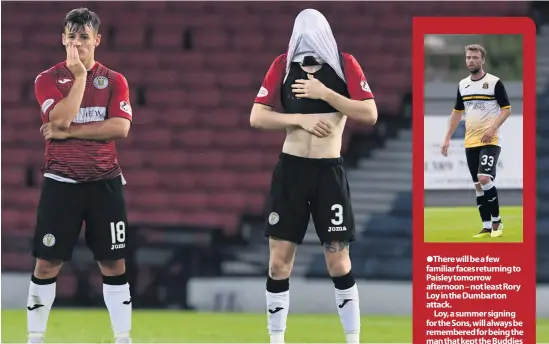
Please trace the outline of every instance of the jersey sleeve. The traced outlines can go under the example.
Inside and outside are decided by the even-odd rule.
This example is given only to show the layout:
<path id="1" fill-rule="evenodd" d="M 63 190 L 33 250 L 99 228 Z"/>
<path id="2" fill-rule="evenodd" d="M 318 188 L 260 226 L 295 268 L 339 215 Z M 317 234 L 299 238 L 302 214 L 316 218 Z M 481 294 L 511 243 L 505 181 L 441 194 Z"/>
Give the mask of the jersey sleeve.
<path id="1" fill-rule="evenodd" d="M 109 118 L 117 117 L 121 117 L 132 121 L 132 109 L 129 97 L 129 86 L 126 79 L 123 75 L 119 74 L 115 74 L 115 76 L 113 79 L 113 85 L 111 89 L 111 96 L 109 101 L 108 110 L 108 114 Z"/>
<path id="2" fill-rule="evenodd" d="M 52 109 L 63 99 L 63 95 L 57 87 L 57 79 L 52 73 L 48 72 L 44 72 L 39 74 L 35 80 L 35 96 L 38 103 L 41 108 L 41 115 L 43 122 L 49 122 L 49 115 Z"/>
<path id="3" fill-rule="evenodd" d="M 456 98 L 455 103 L 453 110 L 459 112 L 461 112 L 465 110 L 463 99 L 460 92 L 459 86 L 458 86 Z"/>
<path id="4" fill-rule="evenodd" d="M 498 80 L 495 86 L 495 87 L 494 91 L 497 102 L 501 109 L 506 109 L 511 107 L 506 90 L 501 80 Z"/>
<path id="5" fill-rule="evenodd" d="M 373 93 L 370 88 L 364 73 L 359 63 L 352 55 L 348 54 L 343 54 L 344 64 L 344 71 L 347 83 L 347 88 L 351 99 L 356 100 L 360 100 L 373 99 L 374 97 Z"/>
<path id="6" fill-rule="evenodd" d="M 254 102 L 255 103 L 266 105 L 271 107 L 275 107 L 277 100 L 279 100 L 280 91 L 284 76 L 285 72 L 286 64 L 286 59 L 284 54 L 277 57 L 272 63 L 265 76 Z"/>

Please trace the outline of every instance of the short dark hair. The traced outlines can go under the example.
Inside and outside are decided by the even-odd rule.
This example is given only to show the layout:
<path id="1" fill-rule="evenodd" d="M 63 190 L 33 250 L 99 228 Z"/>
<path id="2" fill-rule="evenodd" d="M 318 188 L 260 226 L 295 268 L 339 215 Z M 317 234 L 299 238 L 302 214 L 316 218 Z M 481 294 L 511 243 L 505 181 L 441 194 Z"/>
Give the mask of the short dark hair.
<path id="1" fill-rule="evenodd" d="M 63 30 L 68 27 L 71 32 L 76 32 L 85 29 L 86 25 L 90 27 L 97 33 L 99 29 L 101 22 L 99 16 L 95 13 L 86 8 L 77 8 L 79 9 L 74 9 L 67 13 L 65 17 L 64 22 Z"/>

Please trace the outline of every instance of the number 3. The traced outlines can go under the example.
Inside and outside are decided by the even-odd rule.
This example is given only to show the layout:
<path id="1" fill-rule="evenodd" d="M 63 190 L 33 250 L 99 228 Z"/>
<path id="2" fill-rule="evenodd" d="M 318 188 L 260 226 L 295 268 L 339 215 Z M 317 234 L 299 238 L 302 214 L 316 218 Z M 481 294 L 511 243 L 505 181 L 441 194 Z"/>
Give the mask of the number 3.
<path id="1" fill-rule="evenodd" d="M 335 211 L 335 218 L 331 220 L 332 224 L 336 226 L 341 225 L 343 222 L 343 209 L 342 205 L 338 204 L 334 204 L 331 208 L 332 211 Z"/>
<path id="2" fill-rule="evenodd" d="M 120 221 L 115 224 L 115 222 L 111 222 L 110 224 L 111 234 L 111 240 L 113 245 L 119 243 L 124 243 L 125 241 L 125 223 L 122 221 Z"/>

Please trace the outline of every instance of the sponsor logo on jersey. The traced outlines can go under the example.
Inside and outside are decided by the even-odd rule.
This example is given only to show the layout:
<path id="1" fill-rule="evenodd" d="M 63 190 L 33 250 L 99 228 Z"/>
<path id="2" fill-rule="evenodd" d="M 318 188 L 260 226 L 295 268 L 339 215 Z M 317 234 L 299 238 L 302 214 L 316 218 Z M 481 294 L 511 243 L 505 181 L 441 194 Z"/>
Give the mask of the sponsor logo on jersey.
<path id="1" fill-rule="evenodd" d="M 78 113 L 72 123 L 85 123 L 101 121 L 105 120 L 107 113 L 106 107 L 88 107 L 84 108 L 80 108 Z"/>

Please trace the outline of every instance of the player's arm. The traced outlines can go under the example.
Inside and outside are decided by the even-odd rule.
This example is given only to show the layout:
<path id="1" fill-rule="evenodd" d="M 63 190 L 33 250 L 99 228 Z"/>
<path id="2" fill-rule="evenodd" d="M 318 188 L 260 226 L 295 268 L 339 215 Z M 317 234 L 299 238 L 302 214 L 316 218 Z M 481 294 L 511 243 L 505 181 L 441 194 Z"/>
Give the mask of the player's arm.
<path id="1" fill-rule="evenodd" d="M 369 125 L 373 125 L 377 122 L 378 116 L 378 112 L 373 93 L 370 89 L 362 68 L 353 56 L 349 55 L 343 55 L 344 63 L 345 75 L 347 83 L 347 87 L 350 95 L 350 99 L 343 96 L 326 87 L 325 95 L 321 98 L 343 114 L 350 118 L 364 123 Z"/>
<path id="2" fill-rule="evenodd" d="M 459 124 L 462 118 L 463 113 L 465 109 L 462 97 L 458 86 L 456 99 L 455 104 L 448 123 L 447 131 L 445 137 L 445 141 L 449 141 L 453 135 Z"/>
<path id="3" fill-rule="evenodd" d="M 337 93 L 330 89 L 329 88 L 326 96 L 322 99 L 343 114 L 353 119 L 369 125 L 375 125 L 378 118 L 378 113 L 376 104 L 374 100 L 375 99 L 355 100 L 347 98 Z"/>
<path id="4" fill-rule="evenodd" d="M 254 103 L 251 111 L 250 120 L 250 125 L 255 128 L 259 129 L 270 130 L 282 130 L 288 128 L 288 127 L 299 126 L 301 114 L 282 114 L 277 112 L 270 106 L 258 103 Z"/>
<path id="5" fill-rule="evenodd" d="M 73 124 L 69 129 L 68 138 L 75 138 L 92 140 L 105 141 L 126 138 L 129 132 L 130 126 L 130 122 L 126 119 L 114 117 L 103 121 L 83 124 Z"/>
<path id="6" fill-rule="evenodd" d="M 259 92 L 256 97 L 250 115 L 250 125 L 255 128 L 266 130 L 282 130 L 290 127 L 299 125 L 300 114 L 281 114 L 273 110 L 280 94 L 280 89 L 285 71 L 285 59 L 283 54 L 274 60 L 265 76 Z"/>
<path id="7" fill-rule="evenodd" d="M 67 97 L 63 98 L 63 96 L 57 87 L 57 78 L 52 74 L 47 72 L 39 75 L 35 81 L 35 96 L 41 108 L 43 122 L 51 122 L 52 125 L 61 130 L 67 130 L 78 113 L 83 98 L 86 82 L 86 76 L 77 76 L 74 81 Z"/>
<path id="8" fill-rule="evenodd" d="M 69 129 L 69 137 L 92 140 L 105 141 L 126 138 L 130 130 L 132 118 L 132 110 L 129 98 L 129 89 L 127 81 L 122 75 L 118 74 L 114 79 L 111 91 L 111 96 L 107 111 L 109 118 L 103 121 L 77 125 L 73 124 Z"/>
<path id="9" fill-rule="evenodd" d="M 496 117 L 494 121 L 491 126 L 491 129 L 497 130 L 506 120 L 511 114 L 511 107 L 506 90 L 501 80 L 498 81 L 495 86 L 495 94 L 496 100 L 501 109 L 500 115 Z"/>

